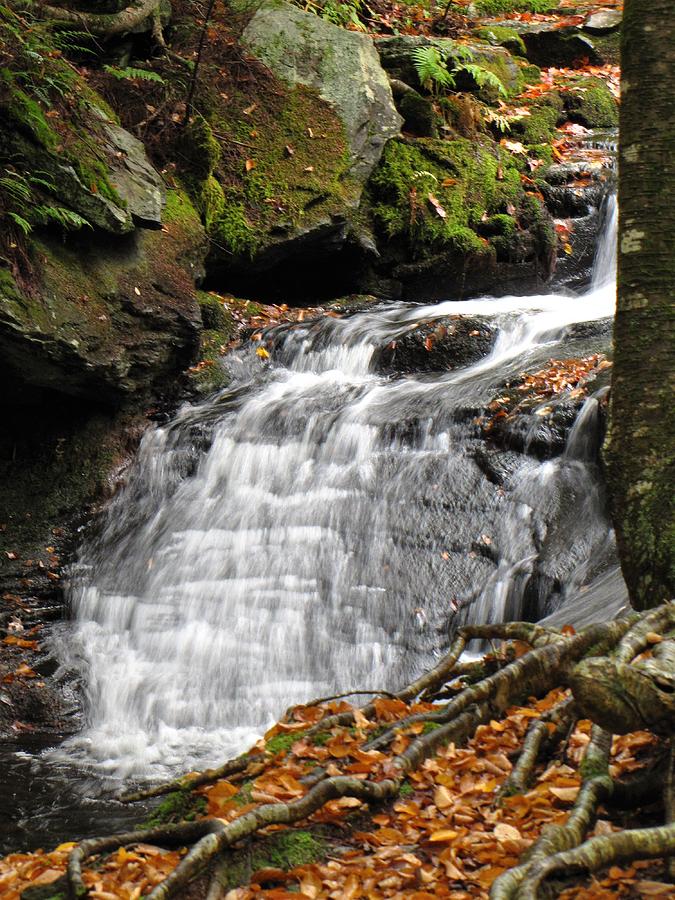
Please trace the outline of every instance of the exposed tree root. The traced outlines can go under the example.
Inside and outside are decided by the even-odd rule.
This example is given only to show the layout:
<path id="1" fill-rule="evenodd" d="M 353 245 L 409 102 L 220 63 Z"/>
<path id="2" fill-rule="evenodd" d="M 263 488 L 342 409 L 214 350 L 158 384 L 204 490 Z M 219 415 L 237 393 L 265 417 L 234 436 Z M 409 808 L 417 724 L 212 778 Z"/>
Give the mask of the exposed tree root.
<path id="1" fill-rule="evenodd" d="M 675 623 L 675 603 L 667 603 L 646 615 L 633 626 L 620 643 L 615 654 L 611 657 L 601 656 L 597 653 L 578 664 L 570 677 L 570 684 L 581 713 L 616 734 L 623 734 L 646 728 L 667 736 L 675 732 L 675 642 L 661 639 L 661 635 L 671 629 Z M 653 659 L 641 662 L 631 662 L 646 646 L 653 646 Z"/>
<path id="2" fill-rule="evenodd" d="M 582 842 L 596 815 L 598 806 L 611 795 L 613 785 L 609 772 L 609 754 L 611 746 L 611 735 L 595 725 L 582 765 L 583 782 L 575 803 L 565 824 L 561 826 L 551 826 L 544 831 L 540 838 L 529 852 L 526 861 L 502 875 L 495 882 L 490 893 L 491 900 L 521 900 L 526 897 L 536 897 L 538 885 L 541 879 L 538 875 L 539 865 L 553 854 L 576 847 Z"/>
<path id="3" fill-rule="evenodd" d="M 36 3 L 42 17 L 73 24 L 82 29 L 98 35 L 109 36 L 124 34 L 134 29 L 146 22 L 153 22 L 155 14 L 159 12 L 160 0 L 133 0 L 126 8 L 117 13 L 105 14 L 74 11 L 65 7 Z"/>
<path id="4" fill-rule="evenodd" d="M 243 754 L 240 756 L 226 762 L 218 768 L 206 770 L 200 773 L 184 775 L 169 782 L 163 783 L 143 790 L 122 795 L 117 799 L 123 803 L 132 803 L 164 795 L 176 791 L 192 790 L 196 788 L 245 771 L 250 765 L 265 760 L 265 754 Z"/>
<path id="5" fill-rule="evenodd" d="M 563 635 L 527 623 L 493 626 L 472 626 L 461 629 L 445 657 L 433 669 L 390 697 L 410 702 L 419 697 L 432 697 L 466 668 L 459 660 L 468 642 L 474 639 L 514 639 L 528 643 L 533 649 L 518 657 L 506 651 L 502 667 L 458 691 L 450 700 L 427 711 L 404 716 L 383 733 L 359 747 L 359 753 L 387 746 L 407 730 L 409 742 L 402 752 L 382 764 L 378 781 L 371 768 L 366 779 L 344 774 L 328 775 L 322 766 L 300 779 L 307 793 L 286 802 L 264 803 L 229 820 L 207 819 L 184 825 L 135 832 L 84 842 L 69 855 L 68 878 L 74 897 L 83 894 L 82 863 L 88 856 L 141 842 L 190 848 L 179 864 L 149 895 L 149 900 L 163 900 L 184 894 L 187 884 L 221 851 L 271 825 L 287 825 L 306 819 L 332 800 L 348 796 L 369 804 L 394 799 L 408 774 L 417 769 L 443 745 L 463 743 L 473 736 L 478 726 L 503 716 L 509 707 L 531 696 L 539 697 L 574 680 L 575 674 L 588 660 L 581 661 L 589 652 L 609 666 L 638 667 L 643 664 L 630 662 L 647 644 L 659 648 L 658 630 L 671 627 L 671 610 L 643 616 L 636 625 L 636 617 L 590 626 L 576 635 Z M 608 765 L 612 734 L 595 723 L 580 769 L 582 784 L 565 824 L 547 826 L 522 862 L 493 882 L 492 900 L 519 900 L 537 897 L 542 883 L 550 874 L 570 868 L 597 868 L 621 858 L 669 855 L 675 842 L 673 772 L 666 797 L 668 826 L 599 838 L 583 843 L 595 819 L 599 805 L 608 802 L 614 789 Z M 526 791 L 543 746 L 565 737 L 580 712 L 575 698 L 558 704 L 528 729 L 518 761 L 502 788 L 501 795 Z M 216 769 L 180 778 L 121 798 L 127 803 L 177 790 L 190 790 L 226 777 L 230 782 L 264 772 L 278 757 L 268 753 L 244 754 Z M 313 733 L 353 724 L 355 710 L 325 717 L 304 733 L 304 741 Z M 642 779 L 653 776 L 654 768 L 615 788 L 618 795 L 641 791 Z M 377 708 L 373 701 L 362 708 L 361 715 L 374 718 Z M 420 730 L 420 724 L 434 723 L 436 728 Z"/>
<path id="6" fill-rule="evenodd" d="M 520 793 L 525 793 L 528 788 L 543 745 L 552 745 L 567 735 L 575 723 L 576 711 L 572 698 L 567 698 L 537 720 L 531 725 L 525 738 L 519 758 L 510 775 L 504 783 L 500 793 L 502 797 Z"/>
<path id="7" fill-rule="evenodd" d="M 609 835 L 605 835 L 592 838 L 576 848 L 559 852 L 541 862 L 533 869 L 527 887 L 524 883 L 517 895 L 518 900 L 535 900 L 542 896 L 540 890 L 542 882 L 553 874 L 579 870 L 594 872 L 621 861 L 659 858 L 675 853 L 675 823 L 651 828 L 627 830 Z"/>

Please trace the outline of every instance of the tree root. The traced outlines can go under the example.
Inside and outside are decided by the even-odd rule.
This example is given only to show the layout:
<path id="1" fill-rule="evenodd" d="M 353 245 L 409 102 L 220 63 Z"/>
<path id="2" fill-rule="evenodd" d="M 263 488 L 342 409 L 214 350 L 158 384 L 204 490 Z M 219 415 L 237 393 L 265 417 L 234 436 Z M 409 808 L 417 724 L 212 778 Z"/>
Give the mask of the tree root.
<path id="1" fill-rule="evenodd" d="M 527 886 L 523 885 L 517 896 L 519 900 L 536 900 L 542 896 L 539 889 L 545 879 L 556 873 L 579 870 L 594 872 L 618 862 L 630 860 L 666 857 L 675 853 L 675 824 L 672 824 L 650 828 L 629 830 L 592 838 L 575 848 L 559 852 L 540 862 L 533 869 Z"/>
<path id="2" fill-rule="evenodd" d="M 528 790 L 532 775 L 541 750 L 544 745 L 553 746 L 566 735 L 573 726 L 576 715 L 576 711 L 573 699 L 569 698 L 562 701 L 545 714 L 532 723 L 523 742 L 522 749 L 516 764 L 511 773 L 502 786 L 500 796 L 508 796 L 524 793 Z"/>
<path id="3" fill-rule="evenodd" d="M 539 883 L 538 874 L 541 864 L 554 854 L 577 847 L 583 840 L 596 815 L 599 804 L 611 796 L 613 785 L 609 772 L 609 758 L 612 736 L 597 726 L 593 726 L 591 740 L 586 751 L 581 769 L 584 779 L 575 803 L 565 824 L 561 826 L 551 826 L 544 830 L 540 838 L 530 850 L 526 861 L 506 872 L 494 881 L 490 894 L 491 900 L 522 900 L 526 898 L 536 898 Z"/>
<path id="4" fill-rule="evenodd" d="M 118 798 L 119 802 L 126 803 L 132 803 L 164 795 L 176 791 L 187 791 L 245 771 L 251 764 L 265 760 L 265 754 L 244 754 L 226 762 L 218 768 L 206 770 L 200 773 L 183 775 L 171 781 L 139 791 L 125 794 Z"/>
<path id="5" fill-rule="evenodd" d="M 132 0 L 128 7 L 117 13 L 104 14 L 72 11 L 64 7 L 57 7 L 39 3 L 35 4 L 43 17 L 76 25 L 83 30 L 102 36 L 113 36 L 127 33 L 145 22 L 150 21 L 152 27 L 155 14 L 159 12 L 160 0 Z"/>
<path id="6" fill-rule="evenodd" d="M 675 624 L 675 602 L 668 602 L 639 619 L 632 627 L 620 642 L 616 652 L 614 655 L 617 662 L 624 663 L 629 663 L 646 647 L 650 644 L 648 635 L 653 632 L 662 634 Z"/>
<path id="7" fill-rule="evenodd" d="M 395 695 L 412 701 L 423 692 L 438 690 L 452 676 L 468 640 L 491 638 L 526 640 L 534 649 L 461 691 L 447 703 L 427 713 L 409 715 L 361 750 L 386 743 L 408 726 L 418 722 L 434 722 L 438 727 L 412 738 L 404 752 L 383 764 L 380 781 L 339 774 L 328 777 L 323 774 L 307 788 L 307 793 L 298 799 L 261 805 L 228 822 L 220 819 L 207 819 L 189 824 L 136 832 L 83 842 L 69 856 L 68 877 L 74 897 L 83 894 L 82 861 L 90 855 L 141 842 L 186 846 L 190 848 L 175 870 L 153 889 L 147 900 L 162 900 L 183 895 L 187 884 L 222 850 L 268 826 L 292 824 L 310 816 L 330 800 L 349 796 L 366 803 L 378 803 L 396 797 L 406 775 L 435 753 L 442 744 L 461 744 L 472 736 L 478 726 L 504 714 L 509 707 L 531 695 L 539 696 L 566 682 L 573 667 L 586 653 L 613 649 L 631 629 L 634 618 L 590 626 L 577 635 L 563 636 L 526 623 L 465 627 L 455 639 L 450 651 L 436 667 Z M 527 861 L 496 880 L 492 896 L 499 900 L 527 896 L 543 865 L 550 857 L 578 846 L 591 826 L 599 805 L 612 794 L 612 782 L 607 771 L 611 736 L 595 725 L 582 765 L 583 784 L 565 825 L 547 828 L 533 848 Z M 124 796 L 126 802 L 157 796 L 170 790 L 188 790 L 224 777 L 237 776 L 256 767 L 263 771 L 273 757 L 264 754 L 245 754 L 211 771 L 181 777 L 167 784 Z M 514 780 L 524 785 L 546 736 L 543 729 L 529 730 Z M 563 734 L 574 713 L 574 704 L 569 700 L 552 710 L 546 718 Z M 354 711 L 326 717 L 313 728 L 319 731 L 353 722 Z M 376 711 L 372 702 L 363 711 Z"/>
<path id="8" fill-rule="evenodd" d="M 671 737 L 670 741 L 669 764 L 668 766 L 665 790 L 665 819 L 668 826 L 675 828 L 675 737 Z M 668 874 L 671 880 L 675 880 L 675 854 L 669 857 L 668 862 Z"/>
<path id="9" fill-rule="evenodd" d="M 265 827 L 275 824 L 290 824 L 306 818 L 331 800 L 347 796 L 359 799 L 367 803 L 379 802 L 396 797 L 406 773 L 417 768 L 443 744 L 463 741 L 483 722 L 488 721 L 492 713 L 486 704 L 461 715 L 455 720 L 413 741 L 403 753 L 392 761 L 391 768 L 396 774 L 379 782 L 365 781 L 349 776 L 333 776 L 318 783 L 303 797 L 290 802 L 265 804 L 226 824 L 221 819 L 207 819 L 185 826 L 177 826 L 129 833 L 83 842 L 69 854 L 68 877 L 73 897 L 83 896 L 84 887 L 81 870 L 82 861 L 89 855 L 141 842 L 153 842 L 161 844 L 178 841 L 179 845 L 195 842 L 191 849 L 172 873 L 148 895 L 148 900 L 166 900 L 179 894 L 189 882 L 221 850 Z"/>

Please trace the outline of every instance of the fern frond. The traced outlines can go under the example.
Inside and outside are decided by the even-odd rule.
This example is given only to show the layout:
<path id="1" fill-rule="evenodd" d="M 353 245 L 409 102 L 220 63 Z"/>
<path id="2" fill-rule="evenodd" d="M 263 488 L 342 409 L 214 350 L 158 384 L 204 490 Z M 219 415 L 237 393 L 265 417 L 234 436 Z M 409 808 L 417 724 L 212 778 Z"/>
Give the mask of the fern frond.
<path id="1" fill-rule="evenodd" d="M 481 66 L 476 64 L 466 63 L 458 67 L 458 70 L 465 71 L 474 79 L 479 88 L 486 86 L 492 87 L 496 89 L 501 96 L 508 96 L 507 92 L 502 82 L 497 75 Z"/>
<path id="2" fill-rule="evenodd" d="M 32 225 L 24 218 L 15 212 L 9 211 L 5 215 L 17 225 L 22 231 L 25 236 L 28 236 L 32 230 Z"/>
<path id="3" fill-rule="evenodd" d="M 450 88 L 454 87 L 455 81 L 453 75 L 447 68 L 447 54 L 434 46 L 416 47 L 412 52 L 412 59 L 420 83 L 425 90 L 436 92 L 442 87 Z"/>
<path id="4" fill-rule="evenodd" d="M 165 84 L 165 79 L 156 72 L 149 70 L 131 67 L 119 68 L 114 66 L 106 65 L 103 68 L 107 73 L 120 80 L 142 80 Z"/>

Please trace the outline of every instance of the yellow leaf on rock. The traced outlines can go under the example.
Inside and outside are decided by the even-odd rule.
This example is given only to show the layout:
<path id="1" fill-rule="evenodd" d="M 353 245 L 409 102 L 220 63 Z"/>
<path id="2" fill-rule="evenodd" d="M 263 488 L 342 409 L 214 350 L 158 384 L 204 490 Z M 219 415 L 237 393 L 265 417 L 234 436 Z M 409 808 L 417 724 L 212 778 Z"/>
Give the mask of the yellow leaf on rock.
<path id="1" fill-rule="evenodd" d="M 263 347 L 258 347 L 256 350 L 256 355 L 261 358 L 264 359 L 269 359 L 270 355 L 268 351 Z"/>

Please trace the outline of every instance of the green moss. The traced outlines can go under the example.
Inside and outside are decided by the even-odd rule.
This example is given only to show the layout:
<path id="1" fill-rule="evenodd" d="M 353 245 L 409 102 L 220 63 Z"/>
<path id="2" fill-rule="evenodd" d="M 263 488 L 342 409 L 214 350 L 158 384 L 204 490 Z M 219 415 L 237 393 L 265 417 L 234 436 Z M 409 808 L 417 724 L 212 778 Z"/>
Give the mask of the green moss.
<path id="1" fill-rule="evenodd" d="M 224 204 L 220 214 L 210 227 L 210 232 L 218 244 L 227 251 L 236 256 L 252 258 L 259 245 L 259 237 L 253 224 L 247 216 L 247 209 L 243 201 L 235 198 L 238 194 L 235 189 L 228 192 L 230 196 L 224 195 Z"/>
<path id="2" fill-rule="evenodd" d="M 410 782 L 406 780 L 401 785 L 399 791 L 399 795 L 404 798 L 410 796 L 414 794 L 414 789 Z"/>
<path id="3" fill-rule="evenodd" d="M 540 248 L 540 255 L 545 256 L 556 251 L 557 247 L 557 238 L 552 221 L 543 204 L 539 199 L 531 194 L 525 194 L 521 209 L 521 220 L 524 226 L 530 230 L 536 239 Z"/>
<path id="4" fill-rule="evenodd" d="M 305 730 L 291 732 L 278 734 L 266 741 L 265 751 L 274 755 L 281 753 L 287 753 L 296 742 L 304 736 Z"/>
<path id="5" fill-rule="evenodd" d="M 234 322 L 231 311 L 227 308 L 223 300 L 215 295 L 198 291 L 197 296 L 205 329 L 222 332 L 230 336 L 234 331 Z"/>
<path id="6" fill-rule="evenodd" d="M 320 859 L 326 854 L 328 848 L 324 839 L 316 833 L 306 830 L 288 830 L 278 832 L 271 836 L 255 842 L 245 849 L 230 854 L 218 873 L 218 879 L 224 889 L 229 890 L 249 882 L 252 873 L 261 869 L 274 868 L 287 871 L 301 865 L 307 865 Z"/>
<path id="7" fill-rule="evenodd" d="M 371 178 L 369 188 L 373 217 L 378 228 L 389 238 L 406 241 L 413 258 L 419 259 L 441 250 L 460 255 L 488 252 L 487 244 L 476 232 L 484 215 L 499 212 L 510 202 L 517 202 L 521 194 L 519 173 L 512 156 L 500 154 L 498 147 L 486 139 L 484 143 L 459 138 L 453 141 L 422 139 L 417 141 L 393 140 L 387 146 L 380 165 Z"/>
<path id="8" fill-rule="evenodd" d="M 479 12 L 484 15 L 497 15 L 514 12 L 523 12 L 544 13 L 556 8 L 557 4 L 556 0 L 478 0 L 476 5 Z"/>
<path id="9" fill-rule="evenodd" d="M 221 151 L 220 146 L 213 133 L 211 126 L 202 115 L 196 115 L 182 132 L 176 147 L 178 155 L 180 168 L 188 179 L 200 183 L 204 181 L 213 173 L 221 158 Z"/>
<path id="10" fill-rule="evenodd" d="M 143 823 L 143 827 L 150 828 L 156 827 L 166 824 L 192 820 L 205 811 L 207 803 L 205 798 L 190 791 L 177 791 L 168 794 L 154 810 L 148 819 Z"/>
<path id="11" fill-rule="evenodd" d="M 39 145 L 48 150 L 53 150 L 59 142 L 59 136 L 49 124 L 39 103 L 28 95 L 25 91 L 17 86 L 15 78 L 8 69 L 1 69 L 0 74 L 0 90 L 8 95 L 4 105 L 9 119 L 21 130 L 28 132 Z"/>
<path id="12" fill-rule="evenodd" d="M 513 128 L 514 134 L 521 134 L 524 144 L 549 144 L 561 115 L 554 105 L 542 104 L 531 108 L 531 114 L 515 122 Z"/>
<path id="13" fill-rule="evenodd" d="M 570 119 L 578 122 L 589 128 L 612 128 L 618 126 L 619 117 L 618 104 L 605 82 L 597 78 L 586 78 L 574 89 L 565 95 L 566 106 Z"/>
<path id="14" fill-rule="evenodd" d="M 288 233 L 296 227 L 308 227 L 344 210 L 356 200 L 357 187 L 349 174 L 351 163 L 344 128 L 335 112 L 310 89 L 300 86 L 291 89 L 276 84 L 274 90 L 261 91 L 251 109 L 250 95 L 234 93 L 226 106 L 214 99 L 211 112 L 211 133 L 227 136 L 246 148 L 240 155 L 229 151 L 216 163 L 214 156 L 200 167 L 188 159 L 184 167 L 185 176 L 213 243 L 211 253 L 229 263 L 233 257 L 251 258 L 273 233 Z"/>
<path id="15" fill-rule="evenodd" d="M 239 806 L 244 806 L 253 802 L 252 793 L 254 781 L 250 780 L 242 783 L 242 784 L 237 794 L 232 797 L 232 801 Z"/>
<path id="16" fill-rule="evenodd" d="M 523 40 L 515 29 L 502 26 L 484 26 L 476 30 L 476 36 L 494 45 L 502 46 L 506 47 L 509 51 L 518 55 L 526 56 L 526 49 Z"/>
<path id="17" fill-rule="evenodd" d="M 547 143 L 543 143 L 541 144 L 535 144 L 527 146 L 528 155 L 534 158 L 542 160 L 547 165 L 553 164 L 553 150 L 551 144 Z"/>
<path id="18" fill-rule="evenodd" d="M 422 734 L 425 735 L 430 733 L 436 730 L 442 726 L 438 723 L 434 722 L 426 722 L 423 727 Z"/>
<path id="19" fill-rule="evenodd" d="M 322 732 L 320 731 L 313 734 L 310 739 L 311 743 L 312 743 L 318 746 L 323 746 L 331 739 L 332 735 L 330 732 Z"/>
<path id="20" fill-rule="evenodd" d="M 526 84 L 538 84 L 541 80 L 541 69 L 537 66 L 533 64 L 530 64 L 522 66 L 521 71 L 524 80 Z"/>

